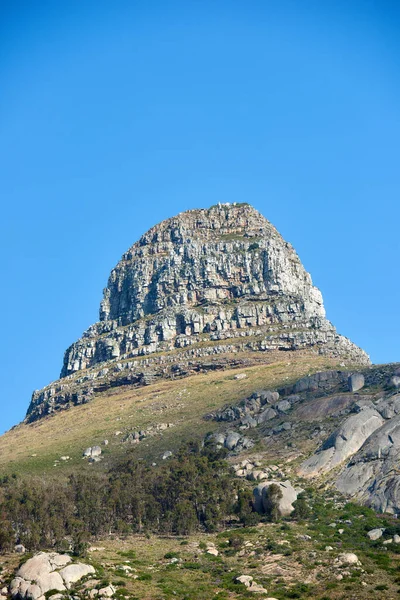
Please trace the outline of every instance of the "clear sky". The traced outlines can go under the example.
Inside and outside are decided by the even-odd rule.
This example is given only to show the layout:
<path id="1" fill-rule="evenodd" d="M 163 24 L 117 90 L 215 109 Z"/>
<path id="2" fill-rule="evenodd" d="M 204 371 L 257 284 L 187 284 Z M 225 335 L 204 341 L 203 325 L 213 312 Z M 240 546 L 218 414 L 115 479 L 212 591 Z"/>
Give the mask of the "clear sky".
<path id="1" fill-rule="evenodd" d="M 148 228 L 163 219 L 190 208 L 209 206 L 217 202 L 249 202 L 262 212 L 294 246 L 324 296 L 328 316 L 338 330 L 366 349 L 374 362 L 400 361 L 399 277 L 400 21 L 399 3 L 382 0 L 289 0 L 81 1 L 0 0 L 0 195 L 2 206 L 0 226 L 1 261 L 0 432 L 23 419 L 32 391 L 58 378 L 64 351 L 98 316 L 98 307 L 109 272 L 123 253 Z"/>

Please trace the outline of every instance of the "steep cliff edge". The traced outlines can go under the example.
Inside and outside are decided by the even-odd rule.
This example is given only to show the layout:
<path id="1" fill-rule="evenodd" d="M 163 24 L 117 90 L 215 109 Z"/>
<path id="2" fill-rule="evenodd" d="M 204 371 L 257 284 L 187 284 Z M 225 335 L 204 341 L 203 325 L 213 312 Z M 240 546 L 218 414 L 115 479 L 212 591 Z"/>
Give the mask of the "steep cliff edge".
<path id="1" fill-rule="evenodd" d="M 66 351 L 60 381 L 34 393 L 27 415 L 29 422 L 68 405 L 87 402 L 96 390 L 123 384 L 145 384 L 157 378 L 179 376 L 207 367 L 203 364 L 217 354 L 221 367 L 232 363 L 231 356 L 249 353 L 307 350 L 336 357 L 363 365 L 369 365 L 369 357 L 351 342 L 339 334 L 326 318 L 320 291 L 315 287 L 293 248 L 261 214 L 248 204 L 230 204 L 184 212 L 153 227 L 125 253 L 110 275 L 100 308 L 100 321 L 92 326 Z"/>

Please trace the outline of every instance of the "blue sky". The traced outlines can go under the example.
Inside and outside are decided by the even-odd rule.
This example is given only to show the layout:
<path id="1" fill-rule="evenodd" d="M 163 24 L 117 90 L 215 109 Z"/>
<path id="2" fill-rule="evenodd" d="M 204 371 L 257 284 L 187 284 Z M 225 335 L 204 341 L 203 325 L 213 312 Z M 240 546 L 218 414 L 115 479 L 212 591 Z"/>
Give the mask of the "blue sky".
<path id="1" fill-rule="evenodd" d="M 294 246 L 323 294 L 328 315 L 339 331 L 366 349 L 374 362 L 399 361 L 399 221 L 400 72 L 399 11 L 394 2 L 285 0 L 173 1 L 54 2 L 3 0 L 0 5 L 0 168 L 2 284 L 0 306 L 2 319 L 0 432 L 23 419 L 32 391 L 58 378 L 64 350 L 98 317 L 98 307 L 109 272 L 125 250 L 150 226 L 181 211 L 222 202 L 250 202 L 266 216 Z"/>

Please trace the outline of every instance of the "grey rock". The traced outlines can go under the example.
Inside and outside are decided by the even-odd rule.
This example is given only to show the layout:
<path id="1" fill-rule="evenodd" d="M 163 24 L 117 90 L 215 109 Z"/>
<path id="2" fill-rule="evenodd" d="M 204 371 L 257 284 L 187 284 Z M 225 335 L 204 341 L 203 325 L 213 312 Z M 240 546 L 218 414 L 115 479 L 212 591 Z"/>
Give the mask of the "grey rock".
<path id="1" fill-rule="evenodd" d="M 64 582 L 67 589 L 70 589 L 70 587 L 84 577 L 95 573 L 95 570 L 93 566 L 82 563 L 74 563 L 76 564 L 71 564 L 65 567 L 59 572 Z"/>
<path id="2" fill-rule="evenodd" d="M 239 373 L 241 374 L 236 374 L 234 377 L 235 380 L 241 380 L 247 378 L 247 374 L 245 373 Z"/>
<path id="3" fill-rule="evenodd" d="M 291 406 L 290 402 L 287 400 L 281 400 L 276 406 L 276 408 L 279 412 L 284 413 L 286 413 L 289 409 L 290 411 Z"/>
<path id="4" fill-rule="evenodd" d="M 56 553 L 49 553 L 41 552 L 29 559 L 20 567 L 16 573 L 16 577 L 11 581 L 10 588 L 10 593 L 12 597 L 25 598 L 29 600 L 37 600 L 46 594 L 49 590 L 65 591 L 66 589 L 64 582 L 60 574 L 56 569 L 67 564 L 72 560 L 68 555 L 60 555 Z"/>
<path id="5" fill-rule="evenodd" d="M 395 388 L 397 389 L 400 388 L 400 376 L 396 375 L 394 375 L 390 380 L 390 385 Z"/>
<path id="6" fill-rule="evenodd" d="M 336 480 L 336 486 L 340 491 L 368 504 L 379 512 L 400 513 L 400 478 L 398 474 L 398 465 L 400 461 L 400 414 L 396 416 L 386 422 L 370 436 L 339 475 Z"/>
<path id="7" fill-rule="evenodd" d="M 173 453 L 170 451 L 165 451 L 162 456 L 162 460 L 165 460 L 173 456 Z"/>
<path id="8" fill-rule="evenodd" d="M 217 445 L 222 446 L 226 445 L 225 444 L 226 434 L 222 433 L 216 433 L 211 436 L 212 441 Z"/>
<path id="9" fill-rule="evenodd" d="M 258 423 L 258 420 L 249 415 L 247 415 L 241 420 L 241 424 L 249 427 L 252 428 L 256 427 Z"/>
<path id="10" fill-rule="evenodd" d="M 238 576 L 235 581 L 244 585 L 248 588 L 251 584 L 253 582 L 253 578 L 252 576 L 242 575 L 240 576 Z"/>
<path id="11" fill-rule="evenodd" d="M 114 586 L 113 585 L 109 585 L 99 590 L 99 596 L 103 598 L 110 598 L 115 594 L 116 590 Z"/>
<path id="12" fill-rule="evenodd" d="M 351 375 L 350 376 L 348 381 L 349 385 L 349 388 L 350 392 L 356 392 L 363 388 L 365 384 L 365 379 L 363 374 L 361 373 L 355 373 Z"/>
<path id="13" fill-rule="evenodd" d="M 236 447 L 238 443 L 241 438 L 241 435 L 235 432 L 229 432 L 227 435 L 225 442 L 225 446 L 228 450 L 232 450 Z"/>
<path id="14" fill-rule="evenodd" d="M 266 422 L 266 421 L 274 419 L 277 415 L 277 413 L 274 409 L 270 408 L 268 408 L 263 411 L 257 416 L 257 420 L 258 424 Z"/>
<path id="15" fill-rule="evenodd" d="M 30 600 L 38 600 L 42 598 L 51 590 L 56 590 L 60 592 L 64 592 L 71 587 L 71 585 L 86 576 L 95 573 L 93 566 L 81 563 L 71 564 L 71 559 L 68 555 L 40 552 L 33 557 L 27 560 L 18 570 L 15 577 L 10 584 L 10 593 L 12 597 Z"/>
<path id="16" fill-rule="evenodd" d="M 381 538 L 385 529 L 383 528 L 375 528 L 377 529 L 370 530 L 367 534 L 369 538 L 371 541 L 375 541 Z"/>
<path id="17" fill-rule="evenodd" d="M 386 419 L 391 419 L 396 415 L 400 413 L 400 394 L 396 394 L 391 396 L 380 399 L 376 404 L 376 410 Z"/>
<path id="18" fill-rule="evenodd" d="M 339 554 L 336 560 L 341 565 L 350 566 L 357 565 L 361 565 L 361 563 L 358 557 L 355 553 L 343 553 Z"/>
<path id="19" fill-rule="evenodd" d="M 261 391 L 260 394 L 261 403 L 264 404 L 273 404 L 279 401 L 279 392 L 266 390 L 267 391 Z"/>
<path id="20" fill-rule="evenodd" d="M 311 394 L 315 396 L 322 395 L 331 392 L 347 383 L 348 377 L 349 376 L 348 372 L 338 371 L 325 371 L 323 372 L 319 372 L 312 375 L 306 376 L 300 379 L 294 384 L 280 390 L 280 394 L 284 396 L 310 395 Z"/>
<path id="21" fill-rule="evenodd" d="M 230 451 L 237 454 L 246 449 L 250 448 L 255 444 L 252 440 L 236 432 L 232 431 L 229 431 L 225 433 L 219 433 L 209 434 L 204 440 L 204 444 L 211 444 L 219 448 L 225 447 Z"/>
<path id="22" fill-rule="evenodd" d="M 83 456 L 87 458 L 92 459 L 100 457 L 102 451 L 100 446 L 94 446 L 92 447 L 86 448 L 83 453 Z"/>
<path id="23" fill-rule="evenodd" d="M 330 471 L 341 464 L 358 451 L 371 434 L 382 426 L 384 421 L 380 414 L 376 410 L 369 408 L 365 408 L 358 413 L 352 415 L 345 420 L 336 432 L 329 437 L 315 454 L 302 463 L 298 471 L 301 476 L 308 477 L 313 477 L 322 473 Z"/>
<path id="24" fill-rule="evenodd" d="M 236 450 L 240 450 L 238 451 L 249 449 L 254 445 L 254 442 L 250 439 L 246 437 L 242 436 L 241 437 L 235 449 Z"/>

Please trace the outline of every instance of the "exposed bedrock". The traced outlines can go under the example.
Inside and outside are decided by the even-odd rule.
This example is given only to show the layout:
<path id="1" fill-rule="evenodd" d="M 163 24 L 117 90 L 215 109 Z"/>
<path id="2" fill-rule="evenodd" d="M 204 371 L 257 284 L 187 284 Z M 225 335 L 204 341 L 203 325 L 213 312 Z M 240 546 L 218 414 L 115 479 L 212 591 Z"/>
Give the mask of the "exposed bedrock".
<path id="1" fill-rule="evenodd" d="M 106 361 L 170 350 L 208 341 L 218 341 L 245 335 L 269 337 L 271 345 L 279 347 L 281 336 L 285 347 L 289 338 L 303 332 L 305 339 L 297 342 L 300 346 L 326 344 L 339 353 L 351 354 L 365 364 L 369 363 L 367 356 L 350 342 L 338 335 L 332 325 L 326 320 L 321 293 L 313 284 L 293 248 L 262 215 L 249 205 L 219 205 L 206 210 L 191 210 L 163 222 L 153 228 L 128 250 L 111 273 L 100 308 L 100 321 L 88 329 L 82 337 L 67 350 L 61 375 L 66 375 Z"/>
<path id="2" fill-rule="evenodd" d="M 331 470 L 340 465 L 355 453 L 375 430 L 382 426 L 384 420 L 381 416 L 375 409 L 366 407 L 357 414 L 353 414 L 344 421 L 337 431 L 332 434 L 324 443 L 319 451 L 305 461 L 301 466 L 299 470 L 299 474 L 305 477 L 312 477 Z"/>
<path id="3" fill-rule="evenodd" d="M 349 463 L 336 480 L 336 485 L 339 490 L 363 501 L 380 511 L 396 513 L 400 511 L 400 413 L 390 419 L 380 428 L 372 434 L 361 448 L 351 459 Z"/>

